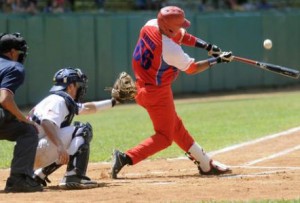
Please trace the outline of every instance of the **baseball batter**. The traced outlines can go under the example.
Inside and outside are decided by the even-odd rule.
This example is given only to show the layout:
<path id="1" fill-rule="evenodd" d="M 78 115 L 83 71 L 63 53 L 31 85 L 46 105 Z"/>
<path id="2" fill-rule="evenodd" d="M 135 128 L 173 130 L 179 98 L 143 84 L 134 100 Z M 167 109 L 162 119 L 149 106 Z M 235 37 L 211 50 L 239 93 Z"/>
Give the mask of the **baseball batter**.
<path id="1" fill-rule="evenodd" d="M 133 70 L 136 78 L 137 91 L 136 102 L 146 109 L 152 121 L 155 132 L 152 136 L 143 141 L 136 146 L 130 149 L 125 153 L 115 150 L 113 154 L 112 172 L 112 178 L 117 178 L 117 175 L 124 165 L 133 165 L 162 150 L 170 146 L 173 141 L 183 150 L 187 153 L 192 160 L 196 163 L 200 174 L 205 175 L 217 175 L 232 172 L 227 166 L 211 159 L 199 144 L 193 138 L 185 128 L 180 118 L 176 113 L 171 85 L 181 71 L 187 74 L 195 74 L 206 70 L 216 64 L 224 62 L 227 63 L 232 61 L 233 57 L 231 52 L 223 52 L 217 46 L 205 42 L 188 33 L 185 29 L 190 26 L 190 23 L 185 17 L 183 9 L 173 6 L 167 6 L 160 10 L 156 19 L 149 20 L 142 28 L 133 54 L 132 63 Z M 193 46 L 207 50 L 209 55 L 214 56 L 206 60 L 196 61 L 184 52 L 181 45 Z"/>
<path id="2" fill-rule="evenodd" d="M 32 109 L 29 116 L 32 121 L 36 122 L 39 132 L 39 139 L 34 166 L 35 170 L 35 179 L 45 186 L 47 186 L 48 176 L 64 164 L 67 164 L 67 171 L 62 181 L 59 186 L 65 189 L 80 189 L 98 187 L 98 182 L 90 180 L 86 175 L 87 168 L 89 159 L 90 145 L 93 135 L 92 126 L 88 123 L 75 122 L 71 125 L 74 116 L 78 114 L 85 114 L 94 113 L 100 110 L 112 108 L 116 103 L 114 99 L 84 103 L 80 103 L 85 95 L 87 88 L 87 77 L 80 69 L 68 68 L 64 68 L 55 73 L 53 80 L 54 84 L 50 91 L 50 95 L 45 98 Z"/>

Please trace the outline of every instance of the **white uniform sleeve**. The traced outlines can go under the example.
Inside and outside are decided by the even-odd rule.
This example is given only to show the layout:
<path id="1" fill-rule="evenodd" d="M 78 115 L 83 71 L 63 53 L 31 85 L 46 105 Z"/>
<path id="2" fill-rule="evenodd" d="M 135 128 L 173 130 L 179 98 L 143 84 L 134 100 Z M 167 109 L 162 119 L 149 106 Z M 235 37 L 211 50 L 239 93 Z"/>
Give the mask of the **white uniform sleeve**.
<path id="1" fill-rule="evenodd" d="M 162 35 L 162 55 L 163 59 L 167 64 L 175 67 L 182 71 L 184 71 L 188 69 L 191 64 L 195 61 L 195 59 L 190 57 L 184 52 L 181 46 L 172 41 L 172 39 L 171 39 L 166 36 Z"/>

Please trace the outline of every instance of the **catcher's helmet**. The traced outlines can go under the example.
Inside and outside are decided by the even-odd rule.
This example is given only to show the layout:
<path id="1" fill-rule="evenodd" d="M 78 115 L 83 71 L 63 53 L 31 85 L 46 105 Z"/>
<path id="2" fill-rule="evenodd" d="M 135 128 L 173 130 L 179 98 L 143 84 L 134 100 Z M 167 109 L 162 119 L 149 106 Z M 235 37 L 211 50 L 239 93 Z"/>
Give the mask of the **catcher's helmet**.
<path id="1" fill-rule="evenodd" d="M 0 54 L 3 54 L 8 52 L 12 49 L 15 49 L 19 51 L 18 63 L 19 62 L 23 64 L 27 55 L 27 48 L 28 50 L 27 44 L 25 40 L 21 35 L 20 33 L 15 33 L 11 34 L 3 33 L 4 34 L 0 34 Z"/>
<path id="2" fill-rule="evenodd" d="M 160 29 L 163 33 L 169 37 L 173 37 L 178 31 L 181 28 L 186 28 L 190 26 L 190 21 L 188 21 L 185 17 L 184 11 L 180 8 L 175 6 L 166 6 L 161 9 L 157 16 L 158 25 Z"/>
<path id="3" fill-rule="evenodd" d="M 69 68 L 63 68 L 56 72 L 53 78 L 53 80 L 54 84 L 50 90 L 50 93 L 53 93 L 59 91 L 65 91 L 68 85 L 74 83 L 75 83 L 79 86 L 76 96 L 75 101 L 81 101 L 86 93 L 87 89 L 87 82 L 88 78 L 87 77 L 80 69 L 76 68 L 77 69 L 73 68 L 67 67 Z"/>

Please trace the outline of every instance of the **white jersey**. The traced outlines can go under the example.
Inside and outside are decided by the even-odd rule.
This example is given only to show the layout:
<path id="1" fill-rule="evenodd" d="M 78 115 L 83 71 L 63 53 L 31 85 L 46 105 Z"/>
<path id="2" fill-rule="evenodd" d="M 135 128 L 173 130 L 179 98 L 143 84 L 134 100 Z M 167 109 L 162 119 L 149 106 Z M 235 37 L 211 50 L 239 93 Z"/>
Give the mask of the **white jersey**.
<path id="1" fill-rule="evenodd" d="M 30 113 L 30 114 L 35 116 L 39 121 L 46 120 L 52 121 L 59 129 L 58 135 L 67 150 L 70 155 L 72 155 L 76 152 L 78 148 L 83 142 L 83 138 L 79 137 L 75 140 L 72 137 L 73 133 L 76 127 L 72 125 L 61 128 L 60 127 L 69 114 L 69 110 L 68 109 L 64 98 L 60 96 L 55 94 L 51 94 L 45 98 L 34 107 Z M 39 143 L 37 149 L 35 161 L 34 166 L 35 169 L 47 166 L 57 160 L 58 156 L 56 147 L 49 139 L 46 135 L 42 127 L 38 125 L 39 137 Z M 81 104 L 77 104 L 80 106 L 83 106 Z"/>
<path id="2" fill-rule="evenodd" d="M 45 98 L 39 103 L 35 106 L 32 113 L 41 121 L 44 120 L 49 120 L 56 124 L 59 127 L 69 113 L 69 111 L 66 105 L 65 99 L 58 95 L 52 94 Z"/>
<path id="3" fill-rule="evenodd" d="M 195 59 L 190 57 L 189 55 L 185 53 L 180 45 L 176 43 L 170 38 L 165 35 L 162 35 L 162 57 L 163 59 L 167 64 L 175 67 L 182 71 L 183 71 L 187 70 L 190 65 L 195 61 Z M 148 21 L 145 25 L 146 26 L 153 26 L 157 28 L 158 28 L 158 24 L 157 19 L 153 19 Z"/>

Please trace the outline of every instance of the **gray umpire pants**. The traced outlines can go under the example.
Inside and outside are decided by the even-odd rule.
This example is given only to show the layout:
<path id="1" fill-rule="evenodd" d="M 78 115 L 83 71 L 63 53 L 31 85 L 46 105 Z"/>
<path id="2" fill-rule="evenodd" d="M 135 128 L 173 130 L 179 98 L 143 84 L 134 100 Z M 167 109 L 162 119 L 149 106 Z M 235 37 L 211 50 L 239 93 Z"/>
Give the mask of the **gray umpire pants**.
<path id="1" fill-rule="evenodd" d="M 0 140 L 16 141 L 16 144 L 14 148 L 13 158 L 11 162 L 11 170 L 10 174 L 24 174 L 32 176 L 33 172 L 33 167 L 38 141 L 38 133 L 36 128 L 32 125 L 22 122 L 16 120 L 12 120 L 14 121 L 7 122 L 0 126 Z"/>

